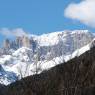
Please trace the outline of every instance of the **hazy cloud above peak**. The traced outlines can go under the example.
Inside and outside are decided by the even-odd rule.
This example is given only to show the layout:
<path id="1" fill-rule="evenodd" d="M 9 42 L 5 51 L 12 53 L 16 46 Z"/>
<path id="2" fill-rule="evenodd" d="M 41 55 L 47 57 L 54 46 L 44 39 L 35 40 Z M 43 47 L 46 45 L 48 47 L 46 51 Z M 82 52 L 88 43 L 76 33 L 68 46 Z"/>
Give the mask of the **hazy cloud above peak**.
<path id="1" fill-rule="evenodd" d="M 81 22 L 85 24 L 86 25 L 90 26 L 91 27 L 95 27 L 95 0 L 83 0 L 79 3 L 72 3 L 68 5 L 64 12 L 65 17 L 80 21 Z"/>
<path id="2" fill-rule="evenodd" d="M 2 34 L 2 35 L 7 37 L 16 36 L 20 36 L 27 35 L 27 33 L 21 28 L 13 29 L 4 28 L 0 29 L 0 34 Z"/>

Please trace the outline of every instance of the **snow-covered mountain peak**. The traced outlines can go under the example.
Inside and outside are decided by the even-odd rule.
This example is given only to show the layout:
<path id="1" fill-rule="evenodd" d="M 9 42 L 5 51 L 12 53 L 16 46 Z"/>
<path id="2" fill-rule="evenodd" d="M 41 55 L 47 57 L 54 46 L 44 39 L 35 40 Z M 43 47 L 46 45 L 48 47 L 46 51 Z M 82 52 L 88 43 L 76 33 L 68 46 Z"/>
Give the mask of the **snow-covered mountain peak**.
<path id="1" fill-rule="evenodd" d="M 72 30 L 74 31 L 69 30 L 65 30 L 63 31 L 59 31 L 51 33 L 41 35 L 41 36 L 36 37 L 36 39 L 38 42 L 40 46 L 46 46 L 55 45 L 59 43 L 61 39 L 64 40 L 68 38 L 69 36 L 71 39 L 72 35 L 73 37 L 77 37 L 78 40 L 78 37 L 83 36 L 89 36 L 87 35 L 91 36 L 92 35 L 90 31 L 89 33 L 89 30 Z"/>
<path id="2" fill-rule="evenodd" d="M 87 33 L 85 34 L 92 33 L 88 30 L 74 30 L 73 29 L 72 34 L 76 34 L 74 33 L 78 34 Z"/>
<path id="3" fill-rule="evenodd" d="M 64 30 L 64 31 L 55 32 L 41 35 L 40 36 L 34 35 L 29 35 L 24 37 L 18 37 L 14 40 L 12 41 L 6 40 L 4 44 L 4 48 L 0 49 L 0 65 L 3 69 L 4 70 L 4 74 L 0 75 L 3 77 L 0 77 L 0 83 L 2 83 L 6 85 L 16 80 L 16 79 L 13 78 L 16 76 L 18 80 L 19 79 L 23 77 L 29 76 L 29 75 L 42 72 L 43 70 L 48 69 L 56 65 L 67 61 L 76 56 L 78 56 L 85 52 L 95 45 L 95 40 L 93 40 L 95 37 L 95 35 L 87 30 L 76 30 L 72 31 L 68 30 Z M 12 74 L 12 76 L 9 75 Z M 4 82 L 1 81 L 4 80 Z M 9 81 L 8 82 L 8 83 L 5 82 Z M 13 80 L 10 79 L 12 78 Z"/>
<path id="4" fill-rule="evenodd" d="M 44 34 L 40 36 L 39 36 L 37 40 L 40 42 L 37 42 L 41 45 L 39 46 L 45 46 L 56 45 L 59 41 L 59 35 L 63 33 L 61 32 L 54 32 L 56 33 Z"/>

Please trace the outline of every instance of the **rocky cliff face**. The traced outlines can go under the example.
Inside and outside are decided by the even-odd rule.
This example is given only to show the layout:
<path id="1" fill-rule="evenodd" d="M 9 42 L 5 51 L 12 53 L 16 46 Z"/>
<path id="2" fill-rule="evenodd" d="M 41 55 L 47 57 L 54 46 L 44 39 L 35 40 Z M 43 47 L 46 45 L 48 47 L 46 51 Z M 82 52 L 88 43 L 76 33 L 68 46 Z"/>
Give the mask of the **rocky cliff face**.
<path id="1" fill-rule="evenodd" d="M 92 41 L 92 40 L 95 36 L 92 34 L 94 33 L 92 33 L 87 30 L 81 30 L 69 31 L 65 30 L 67 31 L 56 32 L 48 34 L 46 34 L 39 36 L 31 35 L 27 36 L 17 37 L 16 40 L 13 41 L 5 40 L 4 47 L 7 47 L 5 48 L 16 50 L 22 47 L 27 47 L 32 49 L 34 54 L 37 52 L 39 52 L 39 53 L 41 57 L 41 59 L 46 59 L 49 55 L 47 54 L 50 54 L 51 58 L 59 57 L 60 56 L 70 54 L 75 51 L 75 50 L 80 48 L 86 45 Z"/>
<path id="2" fill-rule="evenodd" d="M 21 80 L 11 84 L 4 89 L 5 93 L 1 94 L 0 92 L 0 95 L 94 95 L 95 93 L 95 47 L 92 47 L 90 50 L 83 54 L 78 57 L 75 58 L 63 64 L 58 65 L 47 71 L 43 71 L 41 74 L 32 76 L 22 79 Z"/>

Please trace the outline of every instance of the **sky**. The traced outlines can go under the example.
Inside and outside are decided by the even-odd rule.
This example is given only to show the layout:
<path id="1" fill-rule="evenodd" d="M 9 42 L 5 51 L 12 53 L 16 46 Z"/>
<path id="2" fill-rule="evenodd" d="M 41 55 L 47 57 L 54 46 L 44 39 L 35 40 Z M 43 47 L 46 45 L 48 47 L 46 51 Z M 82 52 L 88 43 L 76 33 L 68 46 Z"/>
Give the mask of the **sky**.
<path id="1" fill-rule="evenodd" d="M 20 35 L 24 33 L 25 32 L 31 33 L 32 34 L 41 35 L 41 34 L 53 32 L 57 31 L 70 30 L 82 29 L 86 29 L 90 30 L 94 32 L 95 28 L 95 17 L 91 15 L 93 15 L 95 14 L 94 10 L 95 0 L 0 0 L 0 39 L 1 41 L 4 37 L 8 37 L 10 35 Z M 21 31 L 21 34 L 20 33 Z"/>

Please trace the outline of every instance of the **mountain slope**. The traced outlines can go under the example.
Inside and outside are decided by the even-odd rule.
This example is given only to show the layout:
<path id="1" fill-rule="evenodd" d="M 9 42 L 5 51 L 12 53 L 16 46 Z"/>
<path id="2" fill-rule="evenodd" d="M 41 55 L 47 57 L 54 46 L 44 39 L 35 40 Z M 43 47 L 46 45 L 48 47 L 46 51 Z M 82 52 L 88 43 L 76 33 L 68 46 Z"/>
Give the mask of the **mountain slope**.
<path id="1" fill-rule="evenodd" d="M 42 36 L 29 35 L 28 37 L 24 37 L 20 38 L 19 37 L 12 41 L 8 41 L 7 39 L 8 48 L 5 47 L 0 50 L 0 65 L 3 69 L 4 70 L 4 74 L 1 75 L 0 79 L 0 83 L 7 85 L 15 81 L 24 77 L 38 73 L 40 73 L 44 70 L 48 70 L 50 68 L 55 66 L 60 63 L 65 62 L 75 57 L 76 56 L 78 56 L 86 51 L 90 49 L 89 43 L 92 41 L 95 36 L 95 35 L 87 30 L 76 30 L 74 31 L 65 31 L 57 32 L 46 34 L 40 35 Z M 0 72 L 1 74 L 1 70 Z M 25 43 L 22 43 L 23 42 Z M 27 47 L 24 47 L 25 46 Z"/>
<path id="2" fill-rule="evenodd" d="M 18 79 L 22 79 L 20 78 L 35 74 L 36 66 L 35 68 L 36 64 L 36 63 L 33 62 L 31 65 L 31 57 L 27 56 L 30 54 L 31 51 L 32 50 L 24 47 L 22 48 L 21 48 L 16 51 L 12 54 L 13 55 L 8 57 L 7 55 L 4 59 L 3 57 L 3 62 L 1 59 L 0 61 L 5 63 L 2 63 L 1 67 L 5 69 L 2 72 L 0 71 L 1 72 L 0 83 L 7 85 L 11 83 L 12 82 L 13 82 Z M 42 72 L 43 70 L 47 70 L 52 67 L 56 66 L 56 65 L 61 63 L 64 62 L 65 62 L 75 57 L 80 55 L 89 50 L 90 50 L 90 48 L 92 44 L 92 43 L 94 40 L 91 43 L 85 46 L 80 49 L 76 50 L 75 52 L 70 55 L 57 57 L 49 61 L 42 61 L 44 62 L 40 61 L 37 64 L 37 65 L 39 69 L 38 73 Z M 29 53 L 28 55 L 26 54 Z M 22 60 L 24 61 L 21 61 Z"/>
<path id="3" fill-rule="evenodd" d="M 47 71 L 43 71 L 41 74 L 30 76 L 26 78 L 22 79 L 21 80 L 11 84 L 4 89 L 5 91 L 5 93 L 0 95 L 6 95 L 7 92 L 7 95 L 66 95 L 94 95 L 95 93 L 95 46 L 94 46 L 89 50 L 87 51 L 83 54 L 78 57 L 76 57 L 63 64 L 60 64 L 54 67 Z"/>

